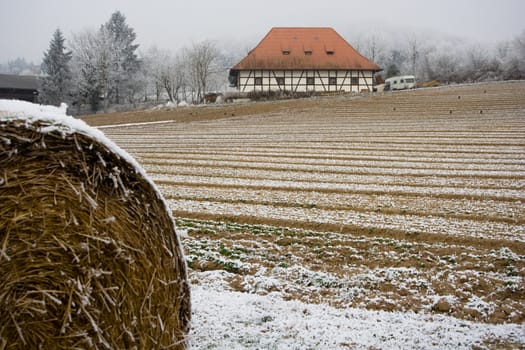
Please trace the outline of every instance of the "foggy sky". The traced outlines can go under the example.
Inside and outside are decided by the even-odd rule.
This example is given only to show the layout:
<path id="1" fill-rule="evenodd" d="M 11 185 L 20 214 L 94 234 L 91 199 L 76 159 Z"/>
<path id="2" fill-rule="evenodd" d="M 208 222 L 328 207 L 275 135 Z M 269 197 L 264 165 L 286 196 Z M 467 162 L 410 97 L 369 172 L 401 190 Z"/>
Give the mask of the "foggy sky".
<path id="1" fill-rule="evenodd" d="M 243 42 L 254 47 L 272 27 L 309 26 L 323 26 L 332 27 L 344 36 L 354 31 L 364 32 L 368 29 L 385 27 L 395 31 L 397 27 L 406 32 L 429 31 L 466 39 L 474 42 L 485 43 L 511 40 L 525 30 L 523 15 L 525 11 L 525 0 L 377 0 L 264 0 L 260 1 L 238 0 L 95 0 L 88 1 L 71 0 L 0 0 L 0 63 L 20 57 L 38 64 L 42 60 L 43 54 L 48 48 L 54 31 L 59 27 L 67 39 L 86 29 L 96 29 L 108 20 L 113 12 L 119 10 L 126 16 L 128 25 L 134 28 L 141 51 L 155 45 L 160 48 L 174 50 L 205 40 Z"/>

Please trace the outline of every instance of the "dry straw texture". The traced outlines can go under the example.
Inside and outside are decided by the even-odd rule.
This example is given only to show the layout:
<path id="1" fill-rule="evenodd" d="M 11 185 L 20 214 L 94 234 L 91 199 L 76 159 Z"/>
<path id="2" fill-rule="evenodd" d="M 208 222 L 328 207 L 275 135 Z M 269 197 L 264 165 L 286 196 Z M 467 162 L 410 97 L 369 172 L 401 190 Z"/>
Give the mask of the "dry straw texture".
<path id="1" fill-rule="evenodd" d="M 44 348 L 51 349 L 75 348 L 184 349 L 190 319 L 190 299 L 185 264 L 172 219 L 162 199 L 152 184 L 121 156 L 88 135 L 51 128 L 41 121 L 11 120 L 3 118 L 0 125 L 0 349 Z"/>

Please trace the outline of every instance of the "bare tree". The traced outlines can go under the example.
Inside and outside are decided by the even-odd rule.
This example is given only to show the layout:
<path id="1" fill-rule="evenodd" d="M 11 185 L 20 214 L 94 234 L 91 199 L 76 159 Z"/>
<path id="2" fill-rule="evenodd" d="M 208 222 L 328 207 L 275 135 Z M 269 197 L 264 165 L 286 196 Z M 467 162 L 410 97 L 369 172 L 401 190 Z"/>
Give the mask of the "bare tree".
<path id="1" fill-rule="evenodd" d="M 378 57 L 382 52 L 383 50 L 383 46 L 380 41 L 376 35 L 372 35 L 367 41 L 367 57 L 373 62 L 375 62 Z"/>
<path id="2" fill-rule="evenodd" d="M 181 89 L 185 88 L 186 82 L 186 74 L 185 67 L 186 65 L 184 61 L 183 56 L 178 54 L 166 61 L 166 64 L 162 68 L 161 74 L 161 78 L 162 84 L 171 102 L 172 101 L 179 102 Z"/>
<path id="3" fill-rule="evenodd" d="M 163 90 L 161 79 L 162 64 L 165 57 L 164 52 L 155 46 L 147 50 L 143 57 L 143 66 L 147 76 L 147 81 L 148 87 L 154 91 L 156 101 L 160 100 Z"/>
<path id="4" fill-rule="evenodd" d="M 416 37 L 415 36 L 408 38 L 408 54 L 410 61 L 412 74 L 417 74 L 417 66 L 419 55 L 419 44 Z"/>
<path id="5" fill-rule="evenodd" d="M 207 90 L 208 83 L 212 75 L 217 72 L 217 68 L 215 64 L 218 57 L 219 53 L 214 43 L 210 41 L 205 41 L 198 44 L 194 44 L 191 49 L 187 51 L 186 57 L 188 65 L 188 76 L 195 92 L 197 101 L 201 101 Z"/>
<path id="6" fill-rule="evenodd" d="M 184 51 L 174 55 L 168 50 L 160 50 L 156 47 L 149 50 L 145 56 L 144 60 L 150 79 L 149 84 L 154 86 L 156 93 L 157 101 L 164 94 L 170 101 L 178 103 L 184 94 L 184 90 L 187 84 L 187 75 L 188 65 L 185 59 Z"/>

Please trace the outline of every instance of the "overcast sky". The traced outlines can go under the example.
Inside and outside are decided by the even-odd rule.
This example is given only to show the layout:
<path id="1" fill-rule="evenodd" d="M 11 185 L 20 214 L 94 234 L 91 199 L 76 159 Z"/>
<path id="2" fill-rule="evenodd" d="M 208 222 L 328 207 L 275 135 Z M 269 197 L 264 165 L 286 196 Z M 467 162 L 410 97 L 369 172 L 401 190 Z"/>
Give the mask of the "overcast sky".
<path id="1" fill-rule="evenodd" d="M 71 0 L 0 0 L 0 63 L 20 57 L 39 64 L 56 28 L 60 28 L 67 39 L 86 29 L 95 29 L 108 20 L 114 11 L 119 10 L 126 16 L 128 23 L 137 33 L 137 42 L 143 50 L 155 45 L 160 48 L 173 50 L 205 40 L 244 42 L 253 47 L 274 26 L 325 26 L 332 27 L 344 36 L 354 30 L 362 32 L 366 27 L 373 28 L 385 27 L 393 29 L 399 28 L 405 31 L 428 31 L 455 36 L 476 42 L 495 42 L 512 39 L 524 30 L 525 0 L 519 0 L 363 0 L 183 0 L 93 0 L 89 1 Z"/>

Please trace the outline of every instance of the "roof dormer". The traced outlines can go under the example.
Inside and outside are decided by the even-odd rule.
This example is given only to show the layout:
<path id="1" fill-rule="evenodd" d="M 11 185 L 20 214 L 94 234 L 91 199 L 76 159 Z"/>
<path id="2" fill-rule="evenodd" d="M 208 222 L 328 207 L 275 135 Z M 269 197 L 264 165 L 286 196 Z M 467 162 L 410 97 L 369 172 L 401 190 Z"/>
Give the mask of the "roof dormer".
<path id="1" fill-rule="evenodd" d="M 330 42 L 326 42 L 324 46 L 325 46 L 325 51 L 327 55 L 334 55 L 335 51 L 335 49 L 334 44 Z"/>

